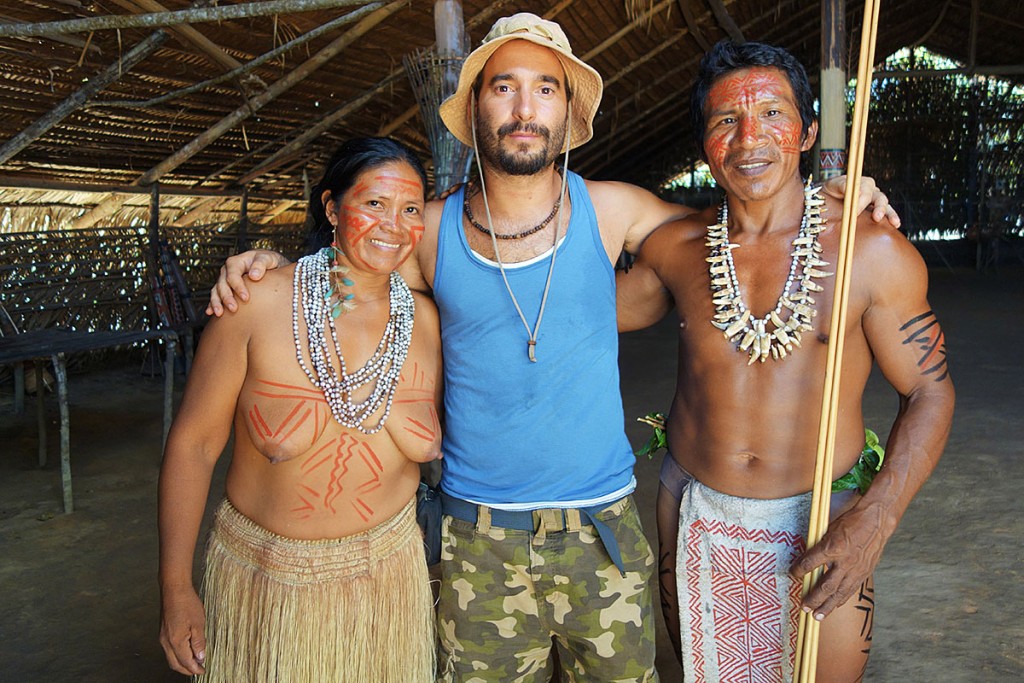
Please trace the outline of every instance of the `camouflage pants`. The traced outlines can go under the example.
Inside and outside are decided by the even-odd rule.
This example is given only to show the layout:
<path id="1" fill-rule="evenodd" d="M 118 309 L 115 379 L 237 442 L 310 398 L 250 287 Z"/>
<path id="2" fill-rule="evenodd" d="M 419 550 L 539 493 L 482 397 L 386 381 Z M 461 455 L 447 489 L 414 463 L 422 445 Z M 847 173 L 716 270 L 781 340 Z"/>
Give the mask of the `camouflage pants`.
<path id="1" fill-rule="evenodd" d="M 621 551 L 625 575 L 613 563 L 593 526 L 580 523 L 578 513 L 556 510 L 535 510 L 536 532 L 493 527 L 484 507 L 476 524 L 445 515 L 442 527 L 441 585 L 438 616 L 440 681 L 470 683 L 549 682 L 554 673 L 550 650 L 556 645 L 564 681 L 620 681 L 653 682 L 658 680 L 654 665 L 654 633 L 650 580 L 655 562 L 631 497 L 623 498 L 595 515 L 612 529 Z"/>

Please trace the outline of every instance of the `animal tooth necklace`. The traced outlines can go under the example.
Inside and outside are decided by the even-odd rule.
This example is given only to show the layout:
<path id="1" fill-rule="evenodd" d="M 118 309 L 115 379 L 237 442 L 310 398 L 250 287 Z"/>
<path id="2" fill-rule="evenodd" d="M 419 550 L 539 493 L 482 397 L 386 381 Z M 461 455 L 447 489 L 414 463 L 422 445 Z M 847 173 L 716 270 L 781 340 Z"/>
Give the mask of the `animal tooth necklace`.
<path id="1" fill-rule="evenodd" d="M 765 362 L 770 355 L 775 360 L 784 359 L 794 346 L 799 347 L 802 333 L 813 329 L 812 321 L 817 312 L 811 292 L 821 292 L 824 288 L 813 280 L 834 274 L 817 269 L 830 264 L 819 257 L 823 249 L 817 237 L 825 228 L 825 220 L 822 216 L 824 201 L 820 196 L 821 188 L 811 186 L 809 179 L 804 189 L 804 211 L 799 231 L 792 243 L 791 264 L 785 285 L 775 307 L 763 318 L 755 318 L 743 302 L 732 253 L 740 245 L 729 242 L 728 225 L 728 202 L 724 199 L 719 212 L 718 223 L 707 227 L 706 245 L 711 253 L 705 260 L 709 263 L 710 285 L 715 312 L 710 322 L 719 329 L 730 343 L 737 343 L 737 350 L 749 353 L 748 366 L 756 361 Z M 789 310 L 789 318 L 782 320 L 783 310 Z"/>

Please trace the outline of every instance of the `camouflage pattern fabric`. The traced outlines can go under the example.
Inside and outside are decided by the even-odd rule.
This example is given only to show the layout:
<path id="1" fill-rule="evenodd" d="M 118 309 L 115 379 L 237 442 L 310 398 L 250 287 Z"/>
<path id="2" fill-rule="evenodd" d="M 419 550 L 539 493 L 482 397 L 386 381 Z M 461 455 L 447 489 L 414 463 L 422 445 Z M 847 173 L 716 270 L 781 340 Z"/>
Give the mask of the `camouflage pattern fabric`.
<path id="1" fill-rule="evenodd" d="M 549 683 L 553 672 L 552 644 L 557 648 L 562 681 L 653 682 L 658 680 L 654 665 L 654 630 L 650 581 L 656 559 L 644 535 L 632 497 L 623 498 L 595 515 L 612 529 L 621 551 L 626 573 L 621 573 L 610 558 L 593 525 L 580 524 L 578 510 L 535 510 L 536 531 L 530 532 L 491 526 L 484 507 L 476 524 L 445 515 L 442 526 L 441 583 L 438 619 L 440 681 L 467 683 Z"/>

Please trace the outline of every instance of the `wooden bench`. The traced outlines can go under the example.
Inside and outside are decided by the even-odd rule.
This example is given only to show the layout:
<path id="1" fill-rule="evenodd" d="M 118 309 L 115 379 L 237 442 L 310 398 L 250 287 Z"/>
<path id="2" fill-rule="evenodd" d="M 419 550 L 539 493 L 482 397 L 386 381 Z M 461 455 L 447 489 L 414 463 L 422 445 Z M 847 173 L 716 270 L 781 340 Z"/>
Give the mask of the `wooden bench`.
<path id="1" fill-rule="evenodd" d="M 45 466 L 47 449 L 42 387 L 43 363 L 53 361 L 61 416 L 61 469 L 65 512 L 72 512 L 66 361 L 69 356 L 160 340 L 164 345 L 164 441 L 169 429 L 172 413 L 174 361 L 176 348 L 183 351 L 185 372 L 189 370 L 193 345 L 193 330 L 203 325 L 205 300 L 192 301 L 192 291 L 206 295 L 226 256 L 249 247 L 276 249 L 294 258 L 301 252 L 305 230 L 301 225 L 247 226 L 246 221 L 231 224 L 187 227 L 138 226 L 0 234 L 0 309 L 6 307 L 15 335 L 0 333 L 0 365 L 15 365 L 15 410 L 24 409 L 24 364 L 35 360 L 39 422 L 39 465 Z"/>
<path id="2" fill-rule="evenodd" d="M 70 457 L 70 421 L 68 405 L 67 357 L 155 341 L 163 343 L 164 404 L 164 440 L 170 427 L 172 414 L 175 353 L 180 335 L 190 337 L 191 328 L 185 325 L 170 326 L 156 314 L 155 301 L 163 296 L 165 302 L 173 301 L 167 292 L 159 292 L 161 272 L 155 280 L 149 275 L 154 269 L 144 228 L 111 228 L 99 230 L 0 234 L 0 299 L 7 325 L 0 339 L 0 366 L 14 366 L 15 412 L 24 408 L 24 364 L 34 362 L 39 430 L 39 466 L 46 466 L 47 449 L 43 378 L 44 364 L 52 360 L 60 415 L 60 451 L 64 512 L 74 510 Z"/>
<path id="3" fill-rule="evenodd" d="M 20 365 L 28 361 L 35 361 L 37 410 L 39 434 L 38 466 L 45 467 L 47 459 L 46 425 L 44 404 L 43 364 L 37 361 L 48 358 L 52 360 L 56 380 L 60 420 L 60 457 L 63 505 L 66 514 L 74 511 L 70 459 L 70 420 L 68 402 L 66 355 L 122 346 L 131 346 L 143 341 L 162 340 L 165 346 L 163 421 L 163 441 L 165 442 L 171 425 L 174 381 L 174 357 L 178 337 L 176 331 L 164 329 L 153 330 L 92 332 L 49 328 L 0 338 L 0 365 Z M 16 377 L 23 373 L 23 368 L 17 368 Z M 22 388 L 16 386 L 16 404 L 18 391 Z"/>

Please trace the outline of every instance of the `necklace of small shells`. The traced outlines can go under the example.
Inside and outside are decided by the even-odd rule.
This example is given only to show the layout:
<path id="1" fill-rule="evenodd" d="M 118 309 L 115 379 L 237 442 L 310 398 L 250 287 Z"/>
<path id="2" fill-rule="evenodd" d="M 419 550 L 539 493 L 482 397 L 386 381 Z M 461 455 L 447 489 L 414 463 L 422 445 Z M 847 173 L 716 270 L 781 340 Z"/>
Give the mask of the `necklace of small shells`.
<path id="1" fill-rule="evenodd" d="M 352 308 L 340 308 L 331 280 L 331 272 L 339 272 L 336 258 L 332 266 L 332 247 L 328 247 L 298 260 L 293 277 L 292 325 L 298 363 L 314 386 L 322 391 L 335 419 L 345 427 L 355 429 L 366 435 L 375 434 L 383 428 L 388 418 L 403 366 L 410 346 L 415 308 L 413 296 L 403 278 L 396 272 L 391 272 L 389 284 L 389 316 L 384 333 L 376 349 L 364 366 L 349 375 L 339 342 L 335 323 L 336 311 L 346 311 Z M 309 363 L 305 360 L 299 326 L 300 308 L 306 329 Z M 369 396 L 361 402 L 353 402 L 352 397 L 359 389 L 372 384 Z M 326 339 L 325 328 L 329 329 L 334 353 L 341 371 L 336 371 L 331 349 Z M 383 407 L 383 414 L 372 428 L 366 423 Z"/>
<path id="2" fill-rule="evenodd" d="M 791 263 L 786 283 L 774 309 L 762 318 L 754 318 L 743 302 L 731 250 L 740 246 L 729 242 L 728 225 L 728 202 L 724 199 L 719 211 L 718 223 L 707 227 L 706 245 L 710 251 L 708 258 L 712 297 L 715 310 L 711 324 L 723 331 L 724 337 L 732 343 L 738 343 L 737 350 L 749 353 L 748 366 L 756 361 L 765 362 L 769 356 L 776 361 L 782 359 L 800 343 L 802 333 L 813 329 L 811 322 L 817 313 L 811 292 L 820 292 L 824 289 L 812 280 L 833 275 L 817 268 L 830 264 L 819 258 L 822 248 L 817 236 L 825 227 L 825 219 L 821 217 L 824 200 L 820 197 L 821 187 L 812 187 L 809 179 L 804 189 L 804 211 L 798 235 L 792 242 Z M 786 320 L 781 319 L 784 308 L 790 312 Z M 800 269 L 799 285 L 791 294 Z"/>

